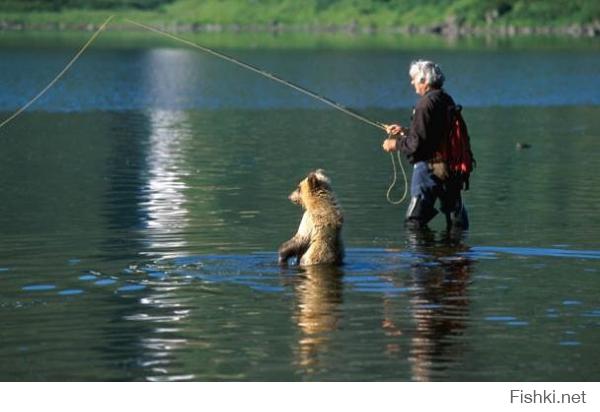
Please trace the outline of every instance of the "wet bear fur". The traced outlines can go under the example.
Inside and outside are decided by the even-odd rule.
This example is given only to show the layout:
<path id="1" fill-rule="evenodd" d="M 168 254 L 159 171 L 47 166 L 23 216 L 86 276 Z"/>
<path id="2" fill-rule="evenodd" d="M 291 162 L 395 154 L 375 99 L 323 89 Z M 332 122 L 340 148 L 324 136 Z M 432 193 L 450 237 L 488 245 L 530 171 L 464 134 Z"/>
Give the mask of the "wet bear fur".
<path id="1" fill-rule="evenodd" d="M 341 237 L 343 218 L 342 212 L 335 195 L 331 188 L 330 180 L 321 169 L 309 173 L 298 185 L 297 189 L 289 195 L 289 200 L 303 207 L 304 213 L 297 232 L 291 239 L 283 243 L 279 248 L 279 264 L 285 265 L 290 258 L 295 257 L 298 264 L 302 266 L 321 264 L 333 264 L 338 265 L 342 263 L 344 255 L 344 249 Z"/>

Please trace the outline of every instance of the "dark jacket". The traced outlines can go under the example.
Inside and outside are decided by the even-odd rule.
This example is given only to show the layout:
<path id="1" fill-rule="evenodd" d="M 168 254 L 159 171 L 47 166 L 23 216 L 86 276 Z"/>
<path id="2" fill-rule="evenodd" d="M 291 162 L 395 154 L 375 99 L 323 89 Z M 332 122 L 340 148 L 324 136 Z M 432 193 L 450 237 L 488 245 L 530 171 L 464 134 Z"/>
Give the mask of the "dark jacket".
<path id="1" fill-rule="evenodd" d="M 450 130 L 450 124 L 449 115 L 451 108 L 455 106 L 453 99 L 442 89 L 432 89 L 422 96 L 415 107 L 410 128 L 406 134 L 406 137 L 400 140 L 400 150 L 407 155 L 408 160 L 412 163 L 431 160 L 438 149 L 443 138 L 446 138 Z"/>

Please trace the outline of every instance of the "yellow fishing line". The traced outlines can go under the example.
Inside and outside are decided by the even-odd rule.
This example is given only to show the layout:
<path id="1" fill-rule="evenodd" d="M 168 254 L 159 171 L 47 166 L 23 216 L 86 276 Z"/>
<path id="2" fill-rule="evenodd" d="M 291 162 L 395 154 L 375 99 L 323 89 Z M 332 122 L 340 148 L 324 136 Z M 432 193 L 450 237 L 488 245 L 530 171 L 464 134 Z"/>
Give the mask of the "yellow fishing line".
<path id="1" fill-rule="evenodd" d="M 70 68 L 79 58 L 93 42 L 97 38 L 101 31 L 103 31 L 107 25 L 114 16 L 109 16 L 106 20 L 96 31 L 90 38 L 69 62 L 54 78 L 53 80 L 36 95 L 9 117 L 0 124 L 0 129 L 13 120 L 22 113 L 50 89 Z"/>
<path id="2" fill-rule="evenodd" d="M 321 95 L 284 79 L 276 75 L 217 51 L 195 43 L 163 30 L 141 23 L 128 19 L 124 19 L 129 23 L 172 39 L 220 58 L 247 69 L 298 91 L 316 99 L 365 123 L 386 131 L 386 125 L 382 123 L 371 120 L 362 115 L 355 112 L 332 100 Z M 393 169 L 393 180 L 386 193 L 386 198 L 390 204 L 398 205 L 403 202 L 406 197 L 408 189 L 408 185 L 406 173 L 401 160 L 400 155 L 398 151 L 397 156 L 399 166 L 402 172 L 404 183 L 404 192 L 402 196 L 399 200 L 395 201 L 391 200 L 391 192 L 397 181 L 397 169 L 393 153 L 390 152 Z"/>
<path id="3" fill-rule="evenodd" d="M 227 55 L 197 44 L 185 39 L 170 33 L 129 19 L 124 19 L 128 22 L 134 25 L 170 38 L 245 68 L 279 83 L 283 84 L 333 107 L 338 110 L 359 120 L 365 123 L 383 130 L 387 130 L 385 124 L 371 120 L 362 115 L 355 112 L 332 100 L 261 69 Z M 0 129 L 9 123 L 17 117 L 33 104 L 53 86 L 71 67 L 81 56 L 107 26 L 114 16 L 109 16 L 105 21 L 60 72 L 36 95 L 9 117 L 0 123 Z M 406 197 L 408 186 L 406 174 L 401 159 L 399 152 L 397 152 L 398 163 L 402 172 L 404 183 L 404 192 L 400 200 L 394 201 L 391 198 L 391 192 L 397 181 L 397 170 L 394 156 L 390 152 L 393 169 L 393 180 L 386 194 L 386 198 L 389 203 L 396 205 L 401 203 Z"/>

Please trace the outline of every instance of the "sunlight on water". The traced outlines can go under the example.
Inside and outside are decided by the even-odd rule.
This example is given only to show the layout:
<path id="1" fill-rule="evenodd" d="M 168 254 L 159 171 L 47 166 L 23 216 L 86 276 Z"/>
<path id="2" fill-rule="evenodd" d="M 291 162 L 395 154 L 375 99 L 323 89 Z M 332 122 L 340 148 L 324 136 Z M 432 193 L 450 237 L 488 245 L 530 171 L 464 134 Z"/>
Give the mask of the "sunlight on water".
<path id="1" fill-rule="evenodd" d="M 189 175 L 181 161 L 184 142 L 191 138 L 190 132 L 185 129 L 186 118 L 183 112 L 175 112 L 153 111 L 150 115 L 150 125 L 151 131 L 149 145 L 148 166 L 147 200 L 140 204 L 140 209 L 145 211 L 150 239 L 156 233 L 157 241 L 150 240 L 149 249 L 162 249 L 156 252 L 163 256 L 168 256 L 168 250 L 176 248 L 184 248 L 186 244 L 185 239 L 179 235 L 187 228 L 189 220 L 185 194 L 188 188 L 184 181 L 185 176 Z"/>

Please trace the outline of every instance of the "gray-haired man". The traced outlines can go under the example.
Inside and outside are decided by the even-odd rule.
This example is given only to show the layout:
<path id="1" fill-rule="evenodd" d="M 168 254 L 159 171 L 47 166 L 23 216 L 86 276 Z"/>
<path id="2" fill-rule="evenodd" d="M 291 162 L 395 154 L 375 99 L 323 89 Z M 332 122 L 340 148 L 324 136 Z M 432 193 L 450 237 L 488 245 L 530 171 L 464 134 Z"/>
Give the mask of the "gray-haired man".
<path id="1" fill-rule="evenodd" d="M 397 124 L 385 126 L 390 137 L 383 142 L 383 149 L 388 152 L 401 150 L 414 166 L 411 184 L 411 202 L 407 211 L 406 220 L 407 225 L 418 228 L 424 227 L 438 212 L 434 206 L 437 199 L 441 201 L 441 211 L 445 214 L 448 229 L 454 228 L 467 229 L 469 225 L 467 212 L 461 197 L 463 182 L 448 173 L 444 163 L 436 158 L 441 146 L 450 133 L 451 118 L 448 114 L 457 109 L 452 97 L 442 89 L 445 78 L 439 66 L 431 61 L 419 60 L 411 64 L 409 74 L 416 93 L 421 97 L 414 109 L 410 128 L 405 128 Z"/>

